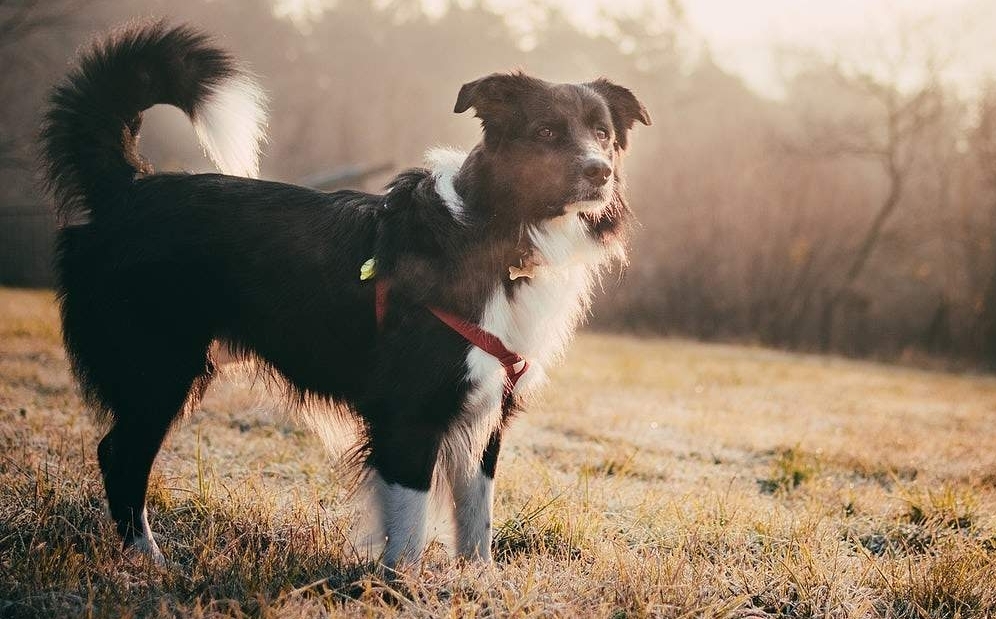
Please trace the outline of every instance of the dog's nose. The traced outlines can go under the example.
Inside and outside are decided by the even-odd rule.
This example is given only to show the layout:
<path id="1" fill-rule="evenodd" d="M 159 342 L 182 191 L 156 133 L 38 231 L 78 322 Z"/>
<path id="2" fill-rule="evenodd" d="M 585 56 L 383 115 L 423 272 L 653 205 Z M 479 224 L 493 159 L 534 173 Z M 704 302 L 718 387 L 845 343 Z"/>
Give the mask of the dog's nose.
<path id="1" fill-rule="evenodd" d="M 582 171 L 586 179 L 594 185 L 599 186 L 604 185 L 612 175 L 612 168 L 604 159 L 598 158 L 589 158 L 584 162 Z"/>

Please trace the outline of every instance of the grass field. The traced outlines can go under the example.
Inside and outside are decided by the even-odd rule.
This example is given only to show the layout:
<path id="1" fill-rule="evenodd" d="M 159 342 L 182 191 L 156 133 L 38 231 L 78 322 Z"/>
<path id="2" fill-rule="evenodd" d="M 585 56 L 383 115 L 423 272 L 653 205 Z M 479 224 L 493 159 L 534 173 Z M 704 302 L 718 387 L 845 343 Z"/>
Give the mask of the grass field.
<path id="1" fill-rule="evenodd" d="M 752 348 L 582 334 L 539 401 L 512 426 L 499 466 L 494 569 L 458 565 L 438 546 L 431 548 L 418 577 L 387 584 L 359 562 L 347 539 L 359 508 L 316 437 L 290 421 L 283 405 L 236 363 L 212 386 L 202 406 L 172 436 L 158 460 L 150 497 L 150 519 L 170 564 L 162 570 L 123 559 L 107 519 L 94 452 L 99 433 L 79 404 L 60 344 L 56 312 L 51 294 L 0 289 L 0 617 L 252 616 L 573 617 L 996 617 L 996 378 L 947 374 Z M 135 364 L 147 352 L 135 342 Z"/>

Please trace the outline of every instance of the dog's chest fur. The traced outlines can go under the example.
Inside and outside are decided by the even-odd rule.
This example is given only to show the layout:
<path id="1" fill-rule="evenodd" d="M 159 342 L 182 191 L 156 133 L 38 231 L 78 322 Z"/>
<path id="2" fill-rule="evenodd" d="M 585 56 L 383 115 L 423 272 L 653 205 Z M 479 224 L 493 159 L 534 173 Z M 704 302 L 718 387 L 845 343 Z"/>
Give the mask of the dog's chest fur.
<path id="1" fill-rule="evenodd" d="M 479 320 L 480 327 L 500 338 L 506 347 L 522 356 L 531 365 L 516 385 L 514 394 L 525 397 L 545 381 L 547 368 L 561 357 L 577 326 L 589 308 L 592 287 L 599 270 L 617 251 L 595 239 L 587 226 L 573 213 L 531 226 L 526 232 L 533 251 L 532 260 L 535 264 L 531 277 L 519 279 L 513 286 L 497 283 L 489 297 Z M 500 423 L 502 398 L 505 382 L 505 371 L 497 359 L 477 347 L 470 347 L 465 362 L 467 379 L 471 386 L 464 401 L 463 412 L 445 441 L 444 456 L 452 458 L 481 453 L 492 430 Z M 436 182 L 446 184 L 446 175 L 441 175 Z M 467 462 L 469 472 L 477 463 Z"/>
<path id="2" fill-rule="evenodd" d="M 547 366 L 562 354 L 580 320 L 588 309 L 593 279 L 606 254 L 601 245 L 594 240 L 582 222 L 575 215 L 566 215 L 532 227 L 528 232 L 536 264 L 531 277 L 520 279 L 521 283 L 513 287 L 497 286 L 489 298 L 481 318 L 481 326 L 501 339 L 505 345 L 529 361 L 530 370 L 517 387 L 517 392 L 527 392 L 541 382 Z M 482 360 L 472 353 L 468 358 L 468 374 L 472 381 L 479 376 L 478 371 L 483 369 L 485 374 L 493 372 L 494 364 L 481 369 Z"/>

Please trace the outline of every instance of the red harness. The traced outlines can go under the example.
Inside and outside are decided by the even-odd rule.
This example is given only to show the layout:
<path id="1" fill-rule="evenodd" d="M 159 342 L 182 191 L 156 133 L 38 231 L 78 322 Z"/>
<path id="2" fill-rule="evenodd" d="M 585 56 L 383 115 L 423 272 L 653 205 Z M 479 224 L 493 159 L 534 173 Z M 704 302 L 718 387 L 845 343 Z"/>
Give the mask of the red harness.
<path id="1" fill-rule="evenodd" d="M 449 312 L 431 306 L 426 308 L 442 322 L 474 346 L 497 359 L 504 368 L 506 376 L 503 397 L 503 401 L 510 397 L 517 382 L 529 368 L 529 363 L 518 354 L 509 350 L 497 336 Z M 376 279 L 375 284 L 375 310 L 378 328 L 382 327 L 387 308 L 387 300 L 391 282 L 386 279 Z"/>

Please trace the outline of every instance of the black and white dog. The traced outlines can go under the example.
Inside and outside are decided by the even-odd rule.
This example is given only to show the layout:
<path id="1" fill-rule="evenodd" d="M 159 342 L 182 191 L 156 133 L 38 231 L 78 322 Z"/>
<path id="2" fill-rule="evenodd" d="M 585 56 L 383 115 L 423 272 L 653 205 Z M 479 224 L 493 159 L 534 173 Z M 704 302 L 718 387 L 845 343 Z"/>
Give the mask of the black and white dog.
<path id="1" fill-rule="evenodd" d="M 427 169 L 411 169 L 395 177 L 384 196 L 351 191 L 326 192 L 254 179 L 265 120 L 261 90 L 230 56 L 194 29 L 157 24 L 127 28 L 95 44 L 53 94 L 41 135 L 47 179 L 60 217 L 57 268 L 65 344 L 84 397 L 110 429 L 97 448 L 110 510 L 125 546 L 162 560 L 147 520 L 145 498 L 150 469 L 166 433 L 200 399 L 215 371 L 209 352 L 214 339 L 266 365 L 302 402 L 320 400 L 350 410 L 363 428 L 365 460 L 382 517 L 383 563 L 392 567 L 418 559 L 425 544 L 429 489 L 443 487 L 452 492 L 459 555 L 490 561 L 493 479 L 504 425 L 562 351 L 588 307 L 594 280 L 602 267 L 624 256 L 625 232 L 631 215 L 624 196 L 619 164 L 633 123 L 651 124 L 647 112 L 630 91 L 603 79 L 585 84 L 553 84 L 521 74 L 494 74 L 462 86 L 454 112 L 474 108 L 483 125 L 483 140 L 468 154 L 444 150 L 430 151 Z M 143 110 L 160 103 L 175 105 L 188 114 L 206 151 L 225 174 L 155 174 L 136 149 Z"/>

